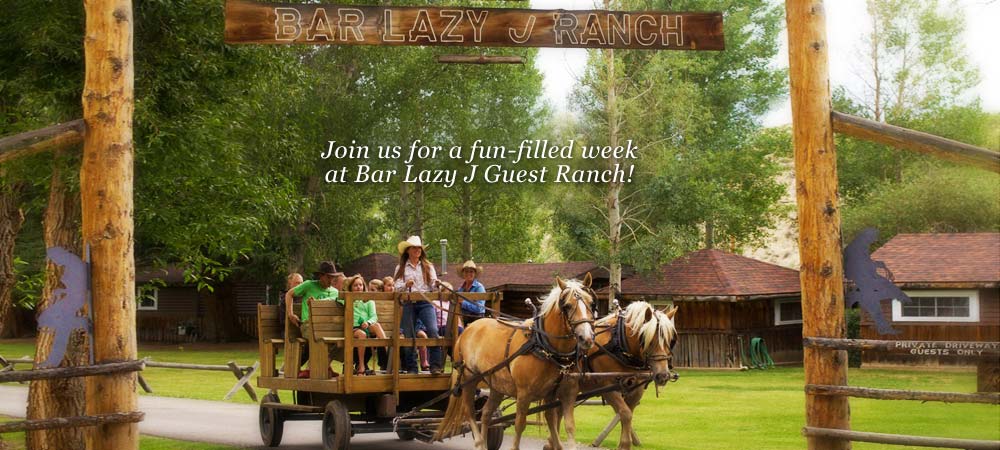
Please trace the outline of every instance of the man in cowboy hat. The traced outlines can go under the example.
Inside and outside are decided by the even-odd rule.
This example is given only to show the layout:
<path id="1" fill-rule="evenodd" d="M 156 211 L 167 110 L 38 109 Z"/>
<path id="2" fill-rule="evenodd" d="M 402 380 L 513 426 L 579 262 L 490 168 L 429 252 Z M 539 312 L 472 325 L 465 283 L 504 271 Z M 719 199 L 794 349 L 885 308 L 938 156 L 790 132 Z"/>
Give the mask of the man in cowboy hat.
<path id="1" fill-rule="evenodd" d="M 319 270 L 314 273 L 317 279 L 305 281 L 288 291 L 285 296 L 286 312 L 287 317 L 295 324 L 300 326 L 303 335 L 309 335 L 309 308 L 308 299 L 323 300 L 336 300 L 343 304 L 343 300 L 338 300 L 339 292 L 335 285 L 339 279 L 343 277 L 343 273 L 337 271 L 334 263 L 330 261 L 322 261 L 319 266 Z M 294 314 L 292 307 L 294 297 L 302 297 L 301 318 Z"/>
<path id="2" fill-rule="evenodd" d="M 394 273 L 396 291 L 407 292 L 432 292 L 439 282 L 433 265 L 427 259 L 420 236 L 411 236 L 406 240 L 400 242 L 397 247 L 400 254 L 399 263 Z M 438 338 L 439 334 L 434 309 L 430 303 L 423 301 L 413 301 L 404 303 L 402 312 L 401 325 L 404 336 L 409 339 L 415 337 L 417 318 L 424 324 L 428 338 Z M 428 347 L 431 373 L 436 375 L 443 372 L 443 357 L 440 347 Z M 410 373 L 418 373 L 414 348 L 404 347 L 401 352 L 403 369 Z"/>
<path id="3" fill-rule="evenodd" d="M 482 273 L 482 267 L 475 264 L 473 260 L 468 260 L 461 266 L 460 273 L 463 279 L 462 285 L 458 288 L 457 292 L 482 293 L 486 292 L 482 283 L 477 279 Z M 460 306 L 465 319 L 466 326 L 479 318 L 483 317 L 486 311 L 485 300 L 478 300 L 474 302 L 463 299 Z"/>

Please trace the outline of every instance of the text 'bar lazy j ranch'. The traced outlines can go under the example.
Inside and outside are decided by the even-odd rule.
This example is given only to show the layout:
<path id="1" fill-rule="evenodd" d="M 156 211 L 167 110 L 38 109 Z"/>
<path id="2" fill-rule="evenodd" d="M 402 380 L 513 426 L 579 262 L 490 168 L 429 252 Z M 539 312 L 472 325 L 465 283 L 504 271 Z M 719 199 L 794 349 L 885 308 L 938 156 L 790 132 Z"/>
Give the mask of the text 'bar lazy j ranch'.
<path id="1" fill-rule="evenodd" d="M 517 47 L 556 47 L 694 50 L 724 50 L 722 13 L 684 13 L 641 11 L 582 11 L 447 7 L 394 7 L 343 5 L 258 3 L 240 0 L 226 0 L 225 39 L 226 43 L 370 45 L 431 45 Z"/>

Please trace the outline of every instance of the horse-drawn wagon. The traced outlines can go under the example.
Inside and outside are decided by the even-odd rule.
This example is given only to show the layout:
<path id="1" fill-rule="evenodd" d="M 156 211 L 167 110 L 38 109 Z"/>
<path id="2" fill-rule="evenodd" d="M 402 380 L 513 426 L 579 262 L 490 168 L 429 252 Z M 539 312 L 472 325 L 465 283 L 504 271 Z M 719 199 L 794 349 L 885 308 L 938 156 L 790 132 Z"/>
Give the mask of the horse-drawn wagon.
<path id="1" fill-rule="evenodd" d="M 259 305 L 258 318 L 261 370 L 257 386 L 270 389 L 260 405 L 259 426 L 264 444 L 274 447 L 280 444 L 284 422 L 294 420 L 323 420 L 322 437 L 325 449 L 347 449 L 354 433 L 395 432 L 400 439 L 438 440 L 471 431 L 478 449 L 496 450 L 502 445 L 504 428 L 514 423 L 516 449 L 528 414 L 545 410 L 552 449 L 560 448 L 557 429 L 560 416 L 565 416 L 572 449 L 572 410 L 575 399 L 602 394 L 623 418 L 623 434 L 642 390 L 652 381 L 662 384 L 674 377 L 669 368 L 670 348 L 676 336 L 671 313 L 661 312 L 642 302 L 594 323 L 589 274 L 582 283 L 559 280 L 535 317 L 527 321 L 513 319 L 481 320 L 469 326 L 461 340 L 449 337 L 458 335 L 458 303 L 463 300 L 487 300 L 495 313 L 499 311 L 500 293 L 344 293 L 345 307 L 333 301 L 309 301 L 311 327 L 307 336 L 298 336 L 294 327 L 281 327 L 277 306 Z M 425 301 L 449 307 L 448 337 L 434 339 L 404 338 L 399 334 L 403 301 Z M 452 370 L 441 373 L 399 373 L 401 348 L 437 345 L 452 349 Z M 353 339 L 353 302 L 362 300 L 375 300 L 380 324 L 390 338 Z M 389 348 L 389 369 L 365 376 L 352 374 L 356 348 Z M 514 398 L 517 413 L 497 418 L 501 399 Z M 292 391 L 291 403 L 281 403 L 278 393 L 283 390 Z M 302 354 L 308 353 L 308 371 L 299 372 Z M 283 371 L 276 364 L 277 349 L 284 349 Z M 342 375 L 331 371 L 331 362 L 343 361 Z M 548 402 L 531 410 L 531 402 Z M 580 386 L 592 389 L 580 394 Z"/>
<path id="2" fill-rule="evenodd" d="M 400 348 L 431 346 L 453 347 L 456 340 L 452 337 L 413 339 L 399 335 L 403 301 L 423 301 L 451 306 L 451 317 L 456 317 L 457 297 L 451 293 L 404 293 L 348 292 L 342 294 L 345 306 L 336 302 L 310 300 L 310 329 L 308 335 L 301 335 L 295 326 L 281 324 L 278 305 L 258 305 L 258 341 L 262 368 L 256 385 L 271 390 L 260 403 L 259 427 L 264 444 L 272 447 L 280 445 L 284 422 L 295 420 L 323 420 L 322 436 L 325 449 L 347 449 L 351 435 L 358 433 L 396 432 L 400 439 L 408 440 L 430 435 L 447 402 L 447 397 L 428 405 L 424 404 L 446 392 L 451 388 L 451 373 L 434 374 L 423 372 L 416 374 L 399 373 Z M 379 322 L 389 338 L 354 339 L 352 330 L 354 301 L 371 300 L 375 302 Z M 389 348 L 390 368 L 370 375 L 355 375 L 352 369 L 358 347 L 374 349 L 380 347 Z M 493 310 L 498 310 L 502 293 L 462 293 L 466 300 L 485 300 Z M 500 448 L 503 437 L 503 428 L 491 432 L 490 449 Z M 291 391 L 291 403 L 281 403 L 279 391 Z M 456 336 L 458 323 L 450 319 L 448 336 Z M 342 373 L 336 373 L 330 364 L 335 361 L 343 362 Z M 299 370 L 304 355 L 308 355 L 308 370 Z M 276 356 L 281 349 L 285 360 L 279 368 Z M 398 421 L 402 413 L 409 413 L 408 420 Z M 420 411 L 411 413 L 419 405 Z"/>

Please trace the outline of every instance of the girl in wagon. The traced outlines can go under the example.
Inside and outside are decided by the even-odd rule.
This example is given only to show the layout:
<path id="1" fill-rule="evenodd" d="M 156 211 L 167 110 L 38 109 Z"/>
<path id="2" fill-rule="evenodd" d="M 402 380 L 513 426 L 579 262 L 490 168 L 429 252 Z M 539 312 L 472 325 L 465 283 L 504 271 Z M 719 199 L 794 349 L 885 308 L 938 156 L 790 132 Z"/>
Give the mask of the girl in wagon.
<path id="1" fill-rule="evenodd" d="M 373 336 L 384 340 L 387 336 L 378 321 L 375 301 L 358 299 L 353 302 L 353 333 L 355 339 L 362 340 Z M 356 347 L 357 357 L 355 361 L 355 374 L 360 375 L 374 375 L 374 371 L 368 369 L 366 357 L 366 347 Z M 359 273 L 346 279 L 344 283 L 344 292 L 367 292 L 366 284 L 364 279 Z M 379 348 L 381 354 L 385 349 Z"/>

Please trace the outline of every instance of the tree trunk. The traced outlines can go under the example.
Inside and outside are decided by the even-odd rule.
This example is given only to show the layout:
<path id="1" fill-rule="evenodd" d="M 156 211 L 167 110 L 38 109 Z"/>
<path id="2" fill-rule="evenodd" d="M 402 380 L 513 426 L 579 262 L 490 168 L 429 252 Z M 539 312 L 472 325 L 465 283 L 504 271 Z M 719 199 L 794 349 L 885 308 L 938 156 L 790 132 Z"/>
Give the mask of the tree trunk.
<path id="1" fill-rule="evenodd" d="M 319 199 L 320 181 L 319 177 L 311 174 L 307 180 L 306 195 L 309 200 L 309 205 L 304 207 L 300 214 L 298 222 L 295 226 L 291 240 L 288 262 L 286 269 L 288 273 L 304 273 L 305 269 L 305 257 L 309 235 L 309 226 L 313 219 L 313 212 Z"/>
<path id="2" fill-rule="evenodd" d="M 825 12 L 821 3 L 813 0 L 786 0 L 786 23 L 788 34 L 790 90 L 799 229 L 800 273 L 802 296 L 803 337 L 823 337 L 844 338 L 846 329 L 844 299 L 842 241 L 840 231 L 841 225 L 837 187 L 837 164 L 832 128 Z M 806 384 L 847 385 L 848 356 L 846 351 L 805 347 L 803 363 Z M 847 397 L 806 394 L 806 426 L 850 430 L 850 411 Z M 851 448 L 851 442 L 841 438 L 810 436 L 806 440 L 810 450 L 846 450 Z"/>
<path id="3" fill-rule="evenodd" d="M 409 201 L 410 193 L 409 184 L 407 183 L 400 182 L 400 187 L 398 215 L 398 222 L 400 239 L 404 240 L 408 237 L 411 230 L 411 225 L 410 213 L 405 206 Z M 400 161 L 400 167 L 402 164 Z"/>
<path id="4" fill-rule="evenodd" d="M 413 233 L 421 238 L 425 238 L 424 233 L 424 187 L 422 183 L 417 183 L 413 195 Z"/>
<path id="5" fill-rule="evenodd" d="M 0 338 L 8 338 L 15 337 L 17 331 L 17 323 L 13 308 L 13 293 L 16 282 L 13 263 L 13 255 L 16 238 L 24 222 L 24 215 L 19 206 L 24 185 L 20 183 L 15 183 L 8 185 L 0 186 Z M 0 176 L 5 175 L 0 168 Z"/>
<path id="6" fill-rule="evenodd" d="M 64 161 L 60 156 L 60 152 L 56 152 L 53 159 L 49 198 L 44 218 L 44 237 L 46 248 L 61 247 L 80 255 L 80 233 L 79 224 L 80 210 L 79 193 L 70 191 L 62 178 Z M 30 383 L 27 411 L 27 419 L 42 419 L 85 415 L 85 378 L 68 378 L 66 379 L 34 381 Z M 33 450 L 81 450 L 85 448 L 85 428 L 63 428 L 59 429 L 30 431 L 26 433 L 27 448 Z M 58 367 L 68 367 L 86 365 L 89 359 L 86 333 L 82 329 L 73 333 L 67 345 L 65 356 Z M 61 286 L 62 268 L 49 262 L 46 266 L 46 277 L 41 299 L 36 308 L 36 318 L 61 298 L 53 298 L 53 292 Z M 43 328 L 37 333 L 35 365 L 46 360 L 51 352 L 54 334 L 49 328 Z"/>
<path id="7" fill-rule="evenodd" d="M 134 61 L 132 47 L 132 2 L 127 0 L 88 0 L 84 3 L 86 22 L 84 38 L 85 76 L 82 98 L 84 120 L 87 126 L 80 174 L 83 247 L 89 247 L 91 258 L 94 339 L 93 344 L 95 363 L 135 360 L 137 356 L 134 247 L 133 161 Z M 136 374 L 130 372 L 87 377 L 86 413 L 94 415 L 137 411 Z M 139 447 L 138 423 L 116 423 L 96 426 L 88 431 L 88 447 L 97 449 L 133 450 Z"/>
<path id="8" fill-rule="evenodd" d="M 705 248 L 710 249 L 714 248 L 714 222 L 711 220 L 707 220 L 705 224 Z"/>
<path id="9" fill-rule="evenodd" d="M 623 186 L 621 181 L 612 181 L 609 185 L 606 199 L 606 203 L 609 226 L 609 287 L 612 295 L 620 292 L 622 271 L 620 254 L 621 232 L 623 221 L 620 205 L 620 196 Z M 619 123 L 618 118 L 615 65 L 613 48 L 605 50 L 607 61 L 607 83 L 608 87 L 606 109 L 609 131 L 609 145 L 613 148 L 618 147 Z M 610 157 L 608 161 L 609 168 L 614 168 L 618 161 L 617 157 Z M 609 0 L 605 0 L 605 7 L 610 8 Z"/>
<path id="10" fill-rule="evenodd" d="M 463 262 L 472 259 L 472 230 L 474 218 L 472 212 L 472 200 L 471 187 L 464 182 L 461 186 L 461 211 L 458 212 L 461 219 L 462 242 L 461 243 L 461 256 Z"/>

